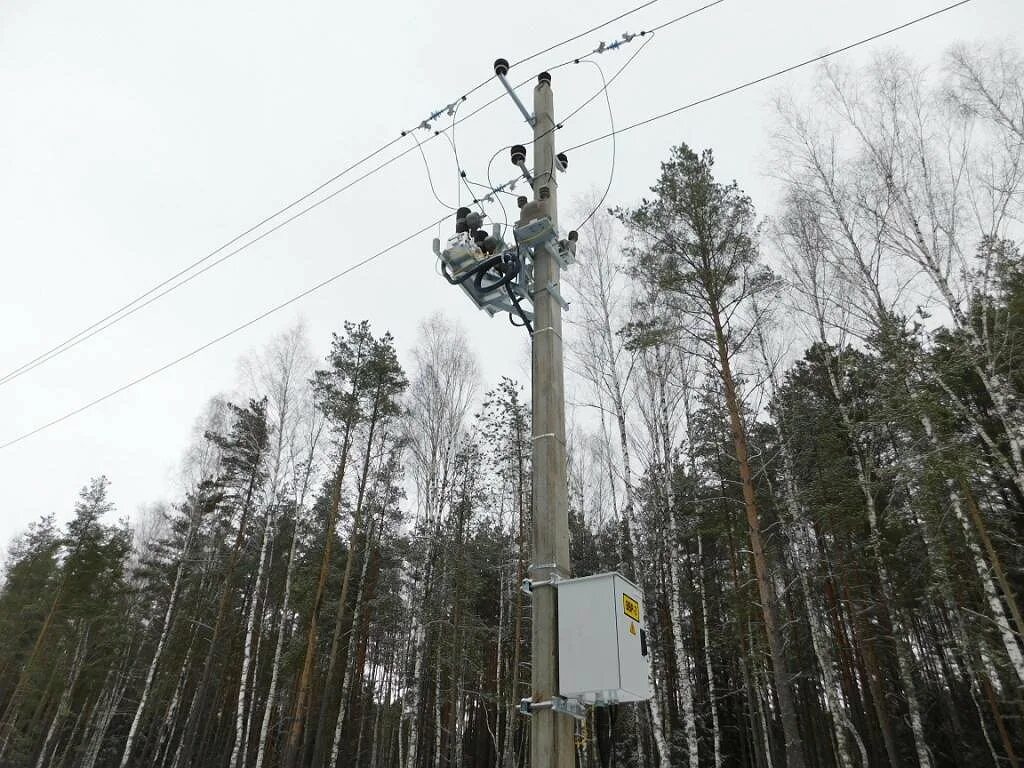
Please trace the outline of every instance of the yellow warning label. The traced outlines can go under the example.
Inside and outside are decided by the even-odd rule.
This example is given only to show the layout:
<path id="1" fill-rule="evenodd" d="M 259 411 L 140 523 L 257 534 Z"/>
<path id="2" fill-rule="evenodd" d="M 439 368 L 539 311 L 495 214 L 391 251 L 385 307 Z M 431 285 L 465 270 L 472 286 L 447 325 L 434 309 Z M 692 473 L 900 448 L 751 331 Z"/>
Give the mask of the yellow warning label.
<path id="1" fill-rule="evenodd" d="M 623 608 L 623 613 L 628 617 L 638 622 L 640 621 L 640 607 L 638 602 L 623 592 L 622 598 Z"/>

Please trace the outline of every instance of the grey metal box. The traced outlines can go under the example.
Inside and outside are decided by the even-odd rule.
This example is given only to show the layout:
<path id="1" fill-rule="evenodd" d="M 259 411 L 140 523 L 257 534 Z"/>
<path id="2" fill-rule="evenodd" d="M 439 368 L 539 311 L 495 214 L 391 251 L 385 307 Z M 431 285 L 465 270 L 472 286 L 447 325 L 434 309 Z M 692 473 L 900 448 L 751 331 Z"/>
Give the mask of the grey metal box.
<path id="1" fill-rule="evenodd" d="M 616 572 L 558 582 L 559 692 L 561 696 L 593 704 L 620 703 L 650 699 L 649 664 L 641 593 L 638 587 Z"/>

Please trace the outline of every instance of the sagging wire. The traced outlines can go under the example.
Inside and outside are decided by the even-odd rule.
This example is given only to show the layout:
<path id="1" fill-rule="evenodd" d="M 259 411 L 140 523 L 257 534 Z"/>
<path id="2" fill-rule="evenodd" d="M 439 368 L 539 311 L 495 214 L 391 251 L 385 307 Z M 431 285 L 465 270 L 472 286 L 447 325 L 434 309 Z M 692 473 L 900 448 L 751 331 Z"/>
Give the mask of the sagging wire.
<path id="1" fill-rule="evenodd" d="M 639 46 L 609 79 L 606 79 L 603 69 L 597 62 L 591 59 L 582 59 L 577 63 L 587 63 L 596 67 L 602 82 L 601 89 L 584 101 L 568 114 L 557 128 L 561 127 L 601 95 L 605 97 L 610 123 L 614 132 L 614 122 L 612 106 L 610 102 L 609 87 L 631 64 L 654 38 L 654 33 L 642 31 L 636 35 L 624 34 L 622 41 L 616 41 L 614 48 L 610 45 L 606 46 L 598 52 L 617 49 L 621 44 L 630 42 L 637 37 L 644 37 L 643 41 Z M 598 207 L 604 202 L 610 190 L 614 174 L 616 155 L 616 147 L 613 139 L 611 169 L 609 181 L 599 203 Z M 596 213 L 597 207 L 584 220 L 584 225 Z M 575 229 L 579 231 L 581 225 Z"/>
<path id="2" fill-rule="evenodd" d="M 615 173 L 617 150 L 617 144 L 615 137 L 614 116 L 608 91 L 608 83 L 605 78 L 602 68 L 596 62 L 588 60 L 587 62 L 596 66 L 604 84 L 602 90 L 604 94 L 608 111 L 609 124 L 612 135 L 612 153 L 608 181 L 599 200 L 579 225 L 575 227 L 575 231 L 580 231 L 596 213 L 605 202 L 612 186 Z M 637 49 L 626 65 L 635 57 L 652 38 L 648 37 L 647 41 Z M 620 69 L 616 76 L 623 70 Z"/>
<path id="3" fill-rule="evenodd" d="M 457 183 L 457 191 L 459 204 L 461 207 L 461 195 L 462 187 L 465 186 L 467 192 L 475 204 L 481 203 L 476 198 L 469 186 L 467 181 L 465 172 L 462 168 L 458 153 L 456 137 L 457 117 L 458 110 L 461 105 L 467 99 L 464 95 L 455 105 L 453 109 L 449 113 L 452 119 L 450 130 L 450 135 L 444 133 L 445 137 L 448 141 L 453 151 L 457 174 L 459 179 Z M 481 211 L 483 211 L 482 205 L 480 205 Z"/>
<path id="4" fill-rule="evenodd" d="M 494 161 L 500 153 L 511 148 L 512 144 L 498 150 L 490 159 L 487 166 L 487 183 L 492 192 L 496 190 L 492 177 L 492 167 Z M 496 200 L 501 208 L 504 222 L 504 226 L 507 230 L 509 226 L 509 221 L 508 212 L 499 195 Z"/>
<path id="5" fill-rule="evenodd" d="M 424 151 L 415 131 L 411 131 L 407 134 L 413 138 L 419 151 L 423 161 L 428 182 L 431 192 L 436 201 L 445 208 L 449 210 L 457 210 L 461 205 L 452 206 L 441 199 L 438 194 L 435 188 L 429 164 Z"/>
<path id="6" fill-rule="evenodd" d="M 600 76 L 604 85 L 602 89 L 607 105 L 610 130 L 613 134 L 611 160 L 608 180 L 603 193 L 594 207 L 586 216 L 580 224 L 574 228 L 578 232 L 588 223 L 604 203 L 610 191 L 614 179 L 617 149 L 617 143 L 614 137 L 614 117 L 609 95 L 607 82 L 603 70 L 597 62 L 588 60 L 587 62 L 597 67 Z M 635 52 L 639 53 L 643 46 Z"/>
<path id="7" fill-rule="evenodd" d="M 415 129 L 407 132 L 415 141 L 423 160 L 430 188 L 435 200 L 450 210 L 457 210 L 462 207 L 461 194 L 464 185 L 471 199 L 473 204 L 478 206 L 482 214 L 486 216 L 482 203 L 473 193 L 468 184 L 465 173 L 461 167 L 455 137 L 455 129 L 458 123 L 457 117 L 458 109 L 467 97 L 463 97 L 439 110 L 434 112 Z M 453 207 L 441 200 L 435 189 L 429 164 L 421 143 L 416 136 L 416 129 L 432 130 L 434 137 L 443 136 L 452 150 L 456 168 L 457 180 L 457 205 Z M 432 124 L 441 114 L 446 112 L 452 119 L 451 126 L 445 130 L 439 130 L 433 129 Z"/>

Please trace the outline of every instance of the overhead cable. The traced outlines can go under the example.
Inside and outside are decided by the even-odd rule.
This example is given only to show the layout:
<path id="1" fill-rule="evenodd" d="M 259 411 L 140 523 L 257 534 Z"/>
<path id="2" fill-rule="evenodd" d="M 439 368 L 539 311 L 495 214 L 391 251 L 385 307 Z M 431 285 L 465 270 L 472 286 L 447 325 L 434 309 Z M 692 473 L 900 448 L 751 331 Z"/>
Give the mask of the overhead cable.
<path id="1" fill-rule="evenodd" d="M 0 376 L 0 386 L 45 363 L 131 314 L 190 281 L 192 277 L 176 283 L 174 282 L 223 252 L 272 221 L 310 198 L 395 145 L 414 128 L 405 131 L 341 170 L 314 188 L 288 203 L 224 243 L 67 338 L 42 353 Z M 547 47 L 516 62 L 521 64 L 568 44 L 654 4 L 661 0 L 649 0 L 608 20 Z M 445 113 L 454 114 L 454 109 L 471 95 L 490 82 L 492 78 L 488 77 L 451 103 L 431 113 L 418 127 L 430 127 L 430 121 Z M 500 96 L 489 101 L 463 118 L 452 122 L 451 129 L 500 100 Z M 233 250 L 226 258 L 241 252 L 279 227 L 275 228 Z M 448 128 L 436 132 L 421 143 L 425 144 Z M 406 151 L 388 161 L 385 166 L 409 152 Z M 298 215 L 319 205 L 320 201 Z M 220 258 L 214 264 L 222 263 L 225 259 Z M 153 298 L 140 305 L 148 297 Z M 287 219 L 292 222 L 297 216 Z"/>
<path id="2" fill-rule="evenodd" d="M 290 298 L 231 330 L 211 340 L 183 355 L 129 382 L 82 406 L 0 445 L 0 450 L 7 448 L 87 410 L 171 368 L 333 282 L 380 257 L 437 226 L 453 215 L 448 213 L 424 227 L 372 255 Z M 680 107 L 643 120 L 580 143 L 566 151 L 578 149 L 702 104 L 714 100 L 850 50 L 967 4 L 973 0 L 960 1 L 844 46 L 779 70 Z"/>
<path id="3" fill-rule="evenodd" d="M 422 235 L 451 217 L 451 212 L 445 215 L 371 255 L 264 311 L 245 322 L 166 363 L 126 383 L 83 405 L 1 444 L 0 450 L 10 447 L 108 400 L 165 371 L 172 368 L 277 312 L 363 267 L 413 239 Z"/>
<path id="4" fill-rule="evenodd" d="M 670 110 L 644 119 L 626 126 L 589 139 L 564 150 L 570 152 L 648 124 L 762 83 L 869 43 L 972 2 L 972 0 L 960 0 L 960 1 L 908 21 L 904 23 L 861 39 L 838 48 L 791 65 Z"/>

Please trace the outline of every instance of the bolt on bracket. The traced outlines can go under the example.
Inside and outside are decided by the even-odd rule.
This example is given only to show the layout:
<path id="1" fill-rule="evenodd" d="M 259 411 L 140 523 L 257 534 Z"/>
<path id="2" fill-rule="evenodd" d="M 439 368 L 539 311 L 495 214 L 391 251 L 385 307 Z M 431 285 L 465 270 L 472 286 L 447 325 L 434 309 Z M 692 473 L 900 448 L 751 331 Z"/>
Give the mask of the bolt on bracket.
<path id="1" fill-rule="evenodd" d="M 547 586 L 554 587 L 558 585 L 562 578 L 558 570 L 552 570 L 548 579 L 544 580 L 535 580 L 528 578 L 523 578 L 520 588 L 523 593 L 530 596 L 535 588 Z"/>
<path id="2" fill-rule="evenodd" d="M 555 697 L 547 701 L 533 702 L 531 698 L 521 699 L 519 705 L 519 713 L 531 717 L 534 711 L 551 710 L 558 714 L 567 715 L 579 720 L 585 720 L 587 716 L 586 708 L 578 700 Z"/>

